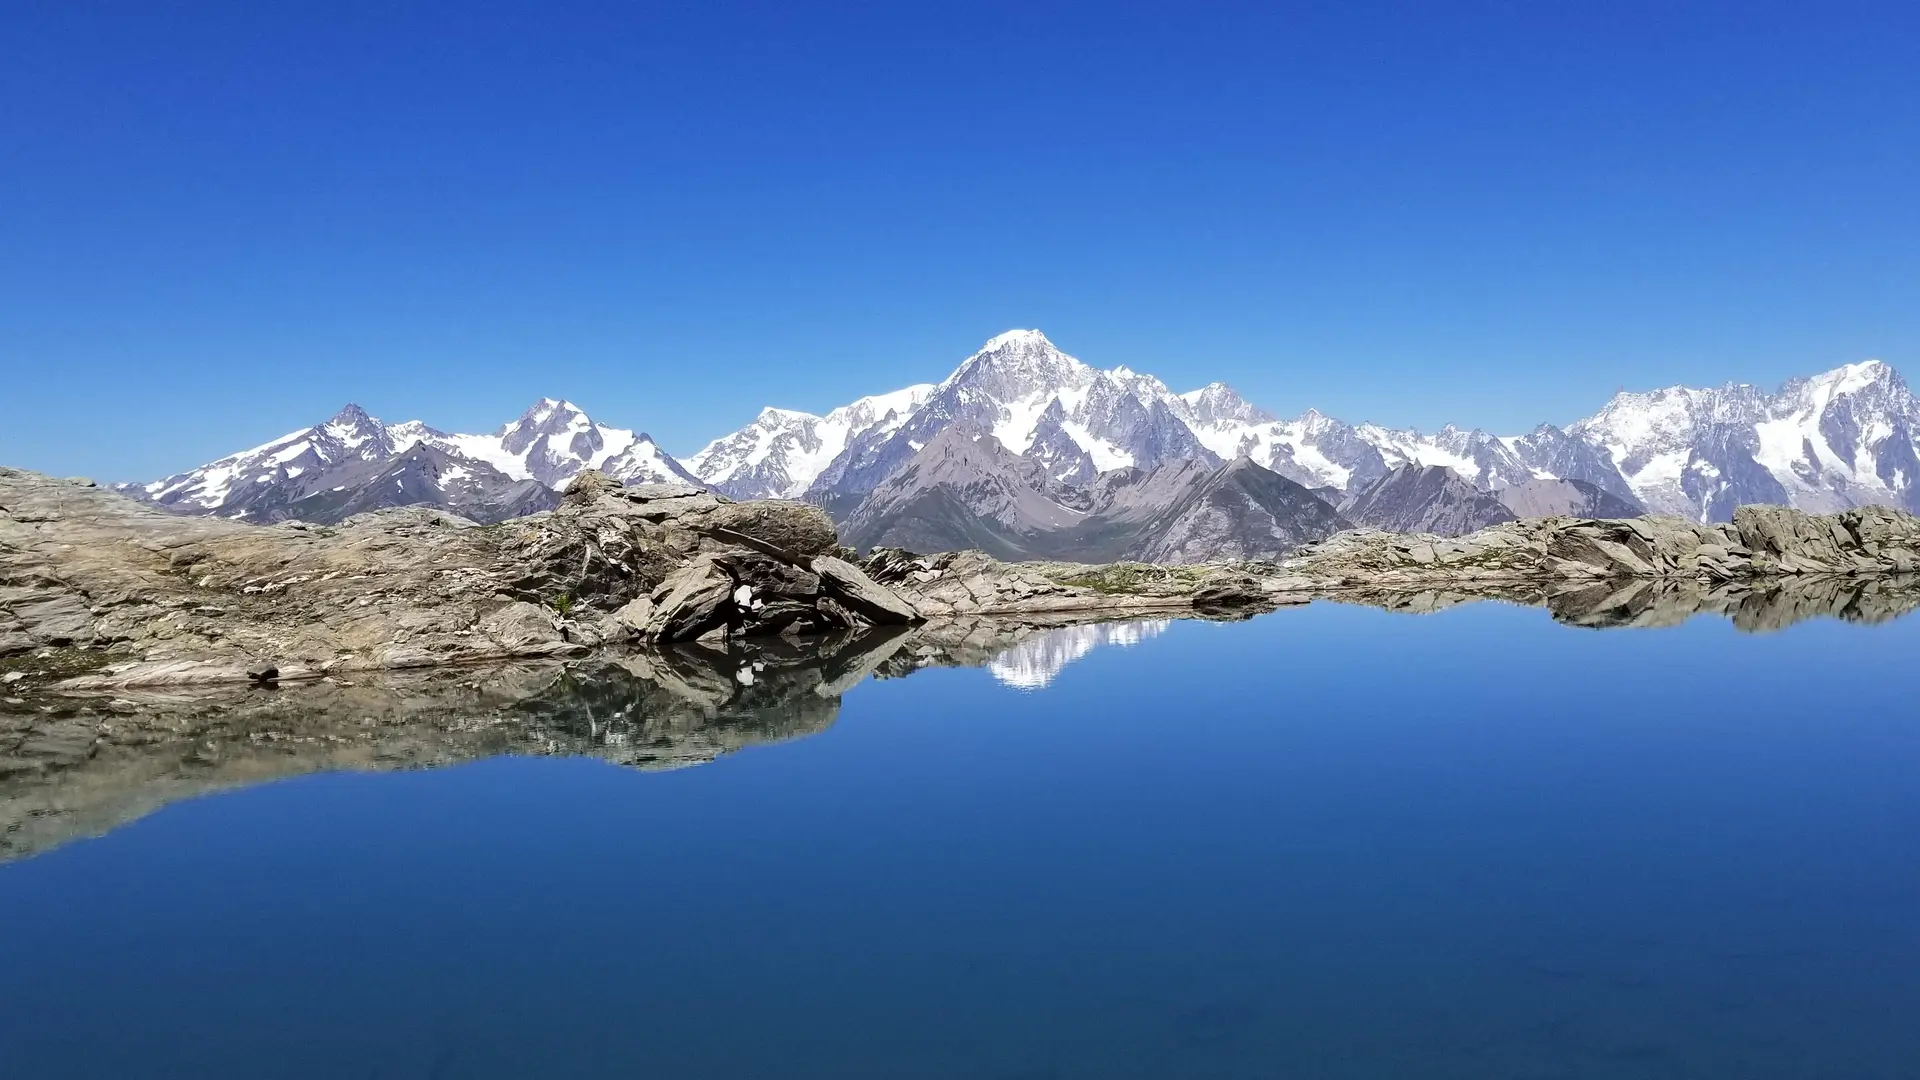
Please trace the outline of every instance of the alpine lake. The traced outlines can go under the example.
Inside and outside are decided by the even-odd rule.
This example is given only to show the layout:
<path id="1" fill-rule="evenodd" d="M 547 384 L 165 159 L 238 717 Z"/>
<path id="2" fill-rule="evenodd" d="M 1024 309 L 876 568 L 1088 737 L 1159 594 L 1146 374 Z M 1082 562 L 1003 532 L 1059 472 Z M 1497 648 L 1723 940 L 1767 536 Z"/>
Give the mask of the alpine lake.
<path id="1" fill-rule="evenodd" d="M 1323 601 L 1238 622 L 1161 621 L 928 637 L 924 631 L 748 650 L 690 649 L 571 665 L 438 673 L 411 683 L 290 685 L 207 701 L 148 699 L 0 709 L 15 750 L 0 762 L 0 1076 L 27 1078 L 987 1078 L 1891 1078 L 1920 1076 L 1920 617 L 1846 593 L 1721 611 L 1594 616 L 1431 595 L 1386 608 Z"/>

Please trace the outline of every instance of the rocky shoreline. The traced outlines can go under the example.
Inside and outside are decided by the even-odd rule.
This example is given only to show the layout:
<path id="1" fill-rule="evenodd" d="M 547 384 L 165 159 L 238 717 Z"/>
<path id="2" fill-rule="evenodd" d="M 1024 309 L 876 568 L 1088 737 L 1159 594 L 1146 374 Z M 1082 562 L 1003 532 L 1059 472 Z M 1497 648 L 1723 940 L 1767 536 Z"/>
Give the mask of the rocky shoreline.
<path id="1" fill-rule="evenodd" d="M 1551 606 L 1555 596 L 1696 594 L 1730 608 L 1776 581 L 1897 579 L 1920 571 L 1920 518 L 1876 506 L 1820 516 L 1771 505 L 1741 507 L 1728 524 L 1702 525 L 1671 518 L 1523 520 L 1452 538 L 1353 530 L 1278 559 L 1202 565 L 1002 563 L 975 552 L 923 555 L 883 548 L 857 559 L 819 508 L 791 501 L 739 502 L 674 484 L 622 487 L 595 472 L 580 475 L 555 510 L 486 527 L 430 509 L 385 509 L 335 525 L 258 525 L 166 514 L 90 484 L 0 468 L 0 691 L 118 692 L 162 687 L 293 680 L 518 660 L 580 658 L 600 649 L 700 640 L 814 637 L 955 620 L 999 620 L 1011 624 L 1260 610 L 1322 597 L 1370 602 L 1432 594 L 1519 596 Z"/>

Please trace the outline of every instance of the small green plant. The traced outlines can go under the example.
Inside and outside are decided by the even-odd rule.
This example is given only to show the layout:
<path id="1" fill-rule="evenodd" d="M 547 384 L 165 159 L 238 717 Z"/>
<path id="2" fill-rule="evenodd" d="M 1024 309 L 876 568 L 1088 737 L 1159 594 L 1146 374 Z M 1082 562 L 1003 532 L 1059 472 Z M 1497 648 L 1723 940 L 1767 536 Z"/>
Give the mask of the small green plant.
<path id="1" fill-rule="evenodd" d="M 573 599 L 570 595 L 562 593 L 557 595 L 552 602 L 554 609 L 564 618 L 569 616 L 573 603 Z"/>

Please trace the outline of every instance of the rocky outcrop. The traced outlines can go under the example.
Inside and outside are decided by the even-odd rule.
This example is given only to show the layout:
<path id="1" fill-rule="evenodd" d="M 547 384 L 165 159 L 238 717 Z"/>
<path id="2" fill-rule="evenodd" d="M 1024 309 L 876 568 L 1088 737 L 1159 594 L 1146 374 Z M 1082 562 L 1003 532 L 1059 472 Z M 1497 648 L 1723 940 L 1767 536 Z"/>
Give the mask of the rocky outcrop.
<path id="1" fill-rule="evenodd" d="M 1818 516 L 1775 505 L 1739 507 L 1730 523 L 1700 524 L 1674 517 L 1648 517 L 1620 520 L 1557 518 L 1512 522 L 1458 537 L 1407 535 L 1357 530 L 1302 550 L 1282 567 L 1309 588 L 1457 582 L 1501 582 L 1684 578 L 1724 581 L 1795 575 L 1867 575 L 1912 573 L 1920 569 L 1920 517 L 1874 506 Z"/>
<path id="2" fill-rule="evenodd" d="M 556 510 L 490 526 L 422 508 L 389 509 L 350 518 L 336 526 L 258 525 L 166 514 L 104 489 L 0 468 L 0 671 L 54 673 L 77 689 L 247 680 L 246 671 L 272 665 L 283 683 L 333 672 L 410 668 L 508 658 L 576 656 L 595 646 L 644 638 L 676 640 L 708 634 L 815 633 L 896 621 L 912 607 L 871 581 L 822 578 L 809 565 L 837 548 L 832 524 L 820 509 L 797 501 L 737 504 L 683 483 L 624 487 L 595 471 L 578 475 Z"/>
<path id="3" fill-rule="evenodd" d="M 1055 562 L 1002 563 L 979 552 L 939 553 L 923 556 L 895 549 L 876 550 L 865 563 L 870 573 L 931 619 L 1100 617 L 1114 619 L 1188 612 L 1210 605 L 1262 609 L 1308 600 L 1294 576 L 1281 574 L 1273 563 L 1235 563 L 1172 565 L 1125 562 L 1102 565 Z"/>

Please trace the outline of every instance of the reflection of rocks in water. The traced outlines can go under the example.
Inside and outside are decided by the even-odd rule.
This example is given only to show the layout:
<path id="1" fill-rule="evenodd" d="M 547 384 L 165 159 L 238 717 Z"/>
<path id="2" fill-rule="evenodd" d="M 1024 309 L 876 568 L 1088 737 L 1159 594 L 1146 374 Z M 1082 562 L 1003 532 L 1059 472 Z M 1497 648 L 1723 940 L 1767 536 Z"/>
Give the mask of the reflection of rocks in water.
<path id="1" fill-rule="evenodd" d="M 118 697 L 41 695 L 0 699 L 0 861 L 45 850 L 77 837 L 97 835 L 179 800 L 285 777 L 334 770 L 378 770 L 434 767 L 505 754 L 592 756 L 633 769 L 671 769 L 708 762 L 733 751 L 817 733 L 835 722 L 843 694 L 868 676 L 897 677 L 931 666 L 984 666 L 998 662 L 1033 673 L 1074 660 L 1098 643 L 1129 644 L 1161 631 L 1164 622 L 1063 628 L 1028 622 L 950 620 L 921 628 L 875 628 L 795 642 L 778 637 L 673 647 L 569 662 L 540 662 L 320 680 L 276 689 L 219 688 Z M 1007 658 L 1023 648 L 1031 667 Z"/>
<path id="2" fill-rule="evenodd" d="M 1860 623 L 1880 623 L 1920 609 L 1920 575 L 1879 576 L 1796 576 L 1713 583 L 1689 578 L 1631 578 L 1547 586 L 1526 583 L 1488 584 L 1445 590 L 1345 588 L 1329 594 L 1336 601 L 1373 606 L 1400 613 L 1429 614 L 1460 605 L 1493 600 L 1548 608 L 1554 620 L 1574 626 L 1609 628 L 1674 626 L 1700 614 L 1726 616 L 1743 632 L 1765 632 L 1822 616 Z"/>
<path id="3" fill-rule="evenodd" d="M 1127 647 L 1158 635 L 1171 626 L 1171 619 L 1070 626 L 1040 632 L 1004 651 L 986 664 L 988 669 L 1001 683 L 1023 689 L 1039 689 L 1049 685 L 1062 669 L 1103 645 Z"/>
<path id="4" fill-rule="evenodd" d="M 436 670 L 416 676 L 363 681 L 327 680 L 272 690 L 115 698 L 12 698 L 0 703 L 0 859 L 18 857 L 113 828 L 177 800 L 283 777 L 339 769 L 378 770 L 441 766 L 500 754 L 593 755 L 629 767 L 660 769 L 703 763 L 743 747 L 778 742 L 824 730 L 837 717 L 840 695 L 904 646 L 911 631 L 864 631 L 798 645 L 777 639 L 725 648 L 685 647 L 568 665 L 553 663 Z"/>
<path id="5" fill-rule="evenodd" d="M 1775 630 L 1812 618 L 1831 617 L 1855 623 L 1883 623 L 1920 608 L 1920 579 L 1909 575 L 1864 578 L 1806 577 L 1772 579 L 1749 587 L 1739 584 L 1708 585 L 1691 579 L 1612 582 L 1549 595 L 1545 602 L 1556 620 L 1573 625 L 1601 628 L 1672 626 L 1700 613 L 1729 617 L 1737 628 L 1751 633 Z"/>

